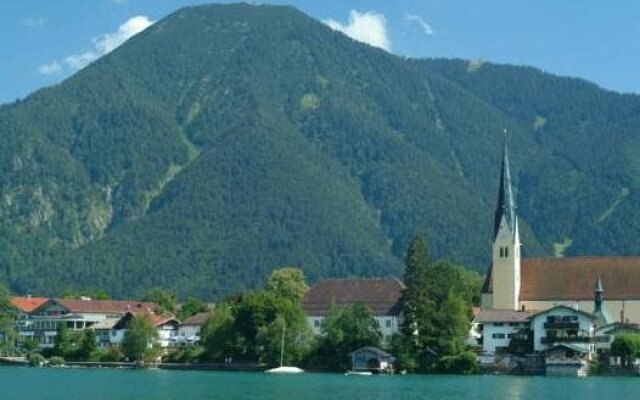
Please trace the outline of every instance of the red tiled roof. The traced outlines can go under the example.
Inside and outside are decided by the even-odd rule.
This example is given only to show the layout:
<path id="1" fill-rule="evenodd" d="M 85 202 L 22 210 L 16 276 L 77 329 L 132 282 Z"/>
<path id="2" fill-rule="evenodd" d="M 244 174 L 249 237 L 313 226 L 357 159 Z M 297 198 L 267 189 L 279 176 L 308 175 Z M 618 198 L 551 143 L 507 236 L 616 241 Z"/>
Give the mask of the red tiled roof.
<path id="1" fill-rule="evenodd" d="M 29 296 L 23 297 L 19 297 L 11 297 L 11 304 L 17 309 L 23 312 L 28 313 L 34 310 L 49 300 L 43 297 L 33 297 Z"/>
<path id="2" fill-rule="evenodd" d="M 307 315 L 319 316 L 326 315 L 333 305 L 340 306 L 359 303 L 370 307 L 375 315 L 395 315 L 399 313 L 399 302 L 405 285 L 396 278 L 372 278 L 370 279 L 330 279 L 319 282 L 308 291 L 303 300 L 302 307 Z"/>
<path id="3" fill-rule="evenodd" d="M 564 257 L 562 258 L 523 258 L 521 264 L 521 281 L 520 300 L 527 301 L 542 300 L 590 300 L 594 298 L 594 288 L 597 278 L 601 276 L 604 292 L 604 300 L 623 300 L 640 299 L 640 257 Z"/>
<path id="4" fill-rule="evenodd" d="M 126 312 L 124 316 L 114 325 L 113 329 L 120 329 L 127 328 L 130 322 L 133 318 L 142 317 L 148 317 L 154 326 L 158 327 L 159 326 L 174 321 L 176 325 L 180 323 L 175 317 L 166 315 L 156 314 L 155 312 L 144 310 L 138 311 L 130 311 Z"/>
<path id="5" fill-rule="evenodd" d="M 202 326 L 206 322 L 208 318 L 211 314 L 210 312 L 202 312 L 194 315 L 188 318 L 180 324 L 183 325 L 189 325 Z"/>
<path id="6" fill-rule="evenodd" d="M 150 302 L 127 301 L 105 300 L 63 299 L 55 299 L 53 300 L 73 313 L 119 313 L 123 314 L 129 311 L 148 311 L 146 310 L 153 311 L 158 308 L 157 304 Z"/>

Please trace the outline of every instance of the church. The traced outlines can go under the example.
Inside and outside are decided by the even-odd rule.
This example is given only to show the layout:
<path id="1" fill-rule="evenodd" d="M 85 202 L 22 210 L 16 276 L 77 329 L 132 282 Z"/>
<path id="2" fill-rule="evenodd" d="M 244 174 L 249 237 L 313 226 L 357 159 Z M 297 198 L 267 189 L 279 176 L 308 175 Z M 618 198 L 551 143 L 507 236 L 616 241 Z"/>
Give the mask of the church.
<path id="1" fill-rule="evenodd" d="M 594 288 L 599 281 L 603 295 L 602 312 L 609 321 L 629 322 L 636 323 L 640 322 L 640 257 L 602 257 L 590 256 L 568 257 L 540 257 L 530 258 L 522 257 L 516 203 L 512 189 L 506 135 L 505 137 L 501 167 L 497 206 L 495 212 L 492 252 L 492 264 L 486 275 L 482 290 L 482 308 L 486 310 L 540 311 L 559 305 L 563 305 L 588 312 L 594 312 Z"/>

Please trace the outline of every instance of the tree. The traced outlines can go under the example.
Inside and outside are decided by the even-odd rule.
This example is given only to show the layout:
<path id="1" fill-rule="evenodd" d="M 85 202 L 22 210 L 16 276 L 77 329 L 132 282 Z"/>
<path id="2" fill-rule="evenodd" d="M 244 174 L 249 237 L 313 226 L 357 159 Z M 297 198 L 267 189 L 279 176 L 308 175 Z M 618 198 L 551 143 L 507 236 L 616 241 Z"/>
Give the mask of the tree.
<path id="1" fill-rule="evenodd" d="M 13 353 L 18 336 L 14 326 L 15 310 L 11 304 L 10 292 L 5 286 L 0 284 L 0 345 L 6 355 Z"/>
<path id="2" fill-rule="evenodd" d="M 158 337 L 158 333 L 151 319 L 148 315 L 140 315 L 132 318 L 129 327 L 124 336 L 122 346 L 124 354 L 131 360 L 139 362 L 153 360 L 156 354 L 156 346 Z"/>
<path id="3" fill-rule="evenodd" d="M 23 340 L 21 344 L 22 348 L 27 354 L 28 355 L 38 349 L 38 344 L 37 340 L 31 337 L 28 337 Z"/>
<path id="4" fill-rule="evenodd" d="M 624 334 L 617 335 L 612 343 L 610 351 L 612 356 L 620 357 L 622 362 L 622 367 L 632 367 L 632 364 L 636 357 L 640 355 L 640 334 L 634 333 L 622 333 Z"/>
<path id="5" fill-rule="evenodd" d="M 178 301 L 176 294 L 170 291 L 159 288 L 154 288 L 145 292 L 140 301 L 149 302 L 153 302 L 159 305 L 158 313 L 163 314 L 168 314 L 175 315 L 177 311 L 177 307 Z"/>
<path id="6" fill-rule="evenodd" d="M 196 298 L 190 297 L 181 305 L 178 315 L 178 319 L 182 321 L 200 312 L 206 312 L 207 308 L 206 305 Z"/>
<path id="7" fill-rule="evenodd" d="M 468 332 L 471 315 L 471 307 L 480 297 L 480 277 L 460 266 L 444 261 L 429 264 L 427 248 L 421 235 L 416 235 L 409 246 L 405 263 L 405 288 L 402 299 L 404 321 L 401 327 L 401 337 L 393 339 L 394 349 L 399 355 L 400 367 L 408 369 L 416 368 L 424 371 L 443 368 L 448 369 L 456 359 L 450 358 L 445 364 L 438 362 L 441 357 L 455 357 L 465 351 L 464 340 Z"/>
<path id="8" fill-rule="evenodd" d="M 87 329 L 83 331 L 78 352 L 78 358 L 85 361 L 90 359 L 93 354 L 97 350 L 96 337 L 95 331 L 92 329 Z"/>
<path id="9" fill-rule="evenodd" d="M 290 267 L 286 267 L 273 270 L 269 276 L 265 288 L 266 290 L 284 298 L 288 299 L 295 303 L 300 303 L 309 288 L 306 284 L 304 273 L 301 269 Z"/>
<path id="10" fill-rule="evenodd" d="M 521 329 L 516 332 L 512 334 L 511 339 L 509 342 L 508 350 L 509 354 L 519 355 L 522 356 L 533 352 L 533 333 L 530 329 L 526 328 L 525 329 Z"/>
<path id="11" fill-rule="evenodd" d="M 311 349 L 313 335 L 303 314 L 299 312 L 299 307 L 290 302 L 286 301 L 286 303 L 280 305 L 279 313 L 274 320 L 267 324 L 259 327 L 256 340 L 260 348 L 260 360 L 270 365 L 274 366 L 279 364 L 280 360 L 281 350 L 283 350 L 283 363 L 289 365 L 295 365 L 301 362 Z M 283 340 L 284 333 L 284 348 L 282 348 Z"/>
<path id="12" fill-rule="evenodd" d="M 59 321 L 56 331 L 56 335 L 54 339 L 54 346 L 52 352 L 53 355 L 65 358 L 69 356 L 73 350 L 74 345 L 71 333 L 69 330 L 65 321 Z"/>
<path id="13" fill-rule="evenodd" d="M 239 353 L 239 344 L 240 340 L 235 329 L 235 319 L 229 303 L 221 302 L 216 305 L 215 311 L 207 320 L 202 329 L 201 335 L 206 357 L 210 360 L 217 361 L 223 360 L 226 356 Z"/>
<path id="14" fill-rule="evenodd" d="M 4 314 L 9 313 L 13 310 L 13 306 L 11 304 L 11 296 L 10 292 L 7 287 L 1 284 L 0 285 L 0 314 Z"/>
<path id="15" fill-rule="evenodd" d="M 334 307 L 330 310 L 322 324 L 322 335 L 319 340 L 317 354 L 317 362 L 332 370 L 344 370 L 349 368 L 349 353 L 365 346 L 380 346 L 381 335 L 377 322 L 373 316 L 373 312 L 366 306 L 361 304 L 355 304 L 344 307 Z"/>
<path id="16" fill-rule="evenodd" d="M 433 326 L 431 319 L 436 311 L 436 305 L 429 292 L 430 283 L 429 276 L 428 250 L 422 235 L 416 234 L 410 243 L 405 261 L 405 275 L 404 280 L 406 288 L 403 292 L 402 303 L 404 319 L 401 329 L 404 338 L 395 340 L 397 345 L 403 345 L 402 349 L 397 349 L 406 356 L 403 361 L 409 368 L 418 364 L 417 358 L 423 351 L 426 345 L 432 344 Z"/>

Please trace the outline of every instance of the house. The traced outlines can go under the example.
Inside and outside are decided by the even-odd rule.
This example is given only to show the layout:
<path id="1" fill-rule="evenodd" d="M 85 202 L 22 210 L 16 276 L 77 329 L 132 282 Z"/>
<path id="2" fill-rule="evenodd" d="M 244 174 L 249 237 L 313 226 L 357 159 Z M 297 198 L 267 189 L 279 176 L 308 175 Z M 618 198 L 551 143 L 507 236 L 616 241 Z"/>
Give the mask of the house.
<path id="1" fill-rule="evenodd" d="M 158 334 L 158 344 L 161 348 L 165 349 L 174 345 L 178 331 L 178 327 L 180 323 L 175 317 L 161 315 L 151 311 L 129 311 L 123 315 L 111 329 L 111 345 L 121 345 L 126 333 L 129 329 L 132 321 L 136 318 L 147 316 L 156 329 Z"/>
<path id="2" fill-rule="evenodd" d="M 575 349 L 580 348 L 591 358 L 595 353 L 595 329 L 597 321 L 596 315 L 573 307 L 569 307 L 564 305 L 560 305 L 538 312 L 530 317 L 530 324 L 533 335 L 533 352 L 545 352 L 559 345 L 570 345 Z"/>
<path id="3" fill-rule="evenodd" d="M 385 373 L 393 373 L 393 365 L 396 359 L 392 355 L 376 347 L 367 346 L 350 353 L 352 364 L 351 371 L 362 372 Z"/>
<path id="4" fill-rule="evenodd" d="M 10 298 L 10 304 L 16 310 L 15 319 L 15 327 L 23 339 L 30 336 L 23 333 L 28 331 L 28 327 L 32 324 L 31 313 L 40 306 L 47 302 L 48 298 L 41 297 L 23 296 L 25 297 L 15 296 Z"/>
<path id="5" fill-rule="evenodd" d="M 640 322 L 640 257 L 554 257 L 530 258 L 522 257 L 515 197 L 512 189 L 506 138 L 505 137 L 500 176 L 497 205 L 495 211 L 492 252 L 492 263 L 486 277 L 482 290 L 482 309 L 518 310 L 522 309 L 545 310 L 560 304 L 584 310 L 591 310 L 593 300 L 591 289 L 593 283 L 599 278 L 607 285 L 607 303 L 601 312 L 613 316 L 620 316 L 621 322 Z"/>
<path id="6" fill-rule="evenodd" d="M 176 339 L 179 345 L 185 345 L 196 344 L 200 342 L 202 328 L 211 314 L 210 312 L 200 312 L 188 318 L 179 325 Z"/>
<path id="7" fill-rule="evenodd" d="M 89 328 L 95 331 L 96 337 L 96 342 L 99 348 L 109 348 L 117 341 L 111 337 L 116 336 L 117 332 L 113 330 L 114 326 L 116 325 L 120 318 L 108 318 L 104 320 L 95 324 Z"/>
<path id="8" fill-rule="evenodd" d="M 525 311 L 501 310 L 483 310 L 473 319 L 473 324 L 477 324 L 476 330 L 479 335 L 478 344 L 480 355 L 479 359 L 482 364 L 490 364 L 494 363 L 497 355 L 508 353 L 507 352 L 512 335 L 521 334 L 525 335 L 529 334 L 529 317 L 534 313 Z"/>
<path id="9" fill-rule="evenodd" d="M 79 299 L 49 299 L 29 312 L 27 323 L 20 327 L 19 334 L 24 337 L 33 337 L 38 343 L 41 348 L 53 347 L 59 324 L 65 324 L 69 330 L 83 330 L 91 327 L 107 319 L 118 319 L 131 310 L 157 310 L 157 304 L 148 302 L 101 300 L 94 300 L 87 298 Z"/>
<path id="10" fill-rule="evenodd" d="M 389 342 L 392 335 L 398 332 L 401 321 L 401 311 L 400 300 L 405 286 L 399 279 L 393 277 L 389 278 L 327 279 L 316 284 L 305 294 L 302 304 L 303 310 L 306 314 L 310 325 L 315 334 L 320 334 L 322 322 L 333 306 L 338 307 L 356 304 L 363 304 L 371 309 L 380 329 L 383 341 Z"/>

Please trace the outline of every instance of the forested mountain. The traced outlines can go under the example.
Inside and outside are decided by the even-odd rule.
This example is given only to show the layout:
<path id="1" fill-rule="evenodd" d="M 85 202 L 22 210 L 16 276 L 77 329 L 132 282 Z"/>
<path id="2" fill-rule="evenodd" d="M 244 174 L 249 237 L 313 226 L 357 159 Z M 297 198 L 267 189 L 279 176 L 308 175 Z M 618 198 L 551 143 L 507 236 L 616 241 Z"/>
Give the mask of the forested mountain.
<path id="1" fill-rule="evenodd" d="M 609 92 L 581 80 L 553 76 L 534 69 L 455 60 L 410 60 L 355 42 L 290 7 L 243 5 L 190 6 L 169 16 L 59 85 L 38 91 L 22 101 L 0 107 L 0 279 L 8 282 L 14 291 L 52 294 L 65 287 L 102 288 L 116 296 L 133 296 L 155 285 L 210 299 L 260 284 L 269 270 L 282 265 L 300 265 L 312 279 L 333 276 L 401 274 L 401 258 L 413 233 L 421 230 L 428 239 L 433 258 L 445 257 L 483 271 L 488 264 L 503 128 L 508 129 L 525 254 L 640 254 L 640 243 L 634 239 L 640 216 L 633 211 L 640 203 L 640 97 Z"/>

